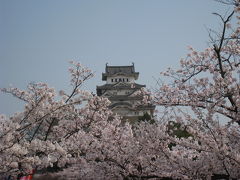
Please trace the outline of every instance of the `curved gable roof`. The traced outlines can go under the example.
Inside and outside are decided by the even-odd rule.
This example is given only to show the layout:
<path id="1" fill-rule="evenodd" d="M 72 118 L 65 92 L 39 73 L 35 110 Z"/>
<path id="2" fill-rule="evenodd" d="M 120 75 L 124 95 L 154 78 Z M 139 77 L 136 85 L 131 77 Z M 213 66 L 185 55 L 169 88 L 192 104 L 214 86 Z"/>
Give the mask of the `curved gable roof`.
<path id="1" fill-rule="evenodd" d="M 106 63 L 105 73 L 102 73 L 102 80 L 106 80 L 108 76 L 120 75 L 133 76 L 134 76 L 135 80 L 138 79 L 139 73 L 140 72 L 135 72 L 135 69 L 134 64 L 130 66 L 108 66 Z"/>

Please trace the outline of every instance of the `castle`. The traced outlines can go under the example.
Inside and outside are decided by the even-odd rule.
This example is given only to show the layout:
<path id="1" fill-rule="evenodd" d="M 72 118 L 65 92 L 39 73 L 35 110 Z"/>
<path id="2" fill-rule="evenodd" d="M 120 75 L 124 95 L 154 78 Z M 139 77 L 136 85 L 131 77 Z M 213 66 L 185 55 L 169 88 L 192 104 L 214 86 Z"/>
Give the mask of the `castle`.
<path id="1" fill-rule="evenodd" d="M 102 80 L 107 83 L 101 86 L 97 86 L 96 91 L 97 89 L 97 95 L 107 97 L 111 102 L 110 107 L 114 113 L 121 115 L 125 119 L 131 122 L 138 120 L 138 118 L 142 116 L 146 113 L 152 117 L 155 106 L 151 105 L 142 105 L 140 101 L 144 98 L 135 92 L 147 86 L 135 83 L 139 76 L 139 72 L 135 72 L 134 62 L 131 66 L 109 66 L 106 63 L 105 72 L 106 73 L 102 73 Z"/>

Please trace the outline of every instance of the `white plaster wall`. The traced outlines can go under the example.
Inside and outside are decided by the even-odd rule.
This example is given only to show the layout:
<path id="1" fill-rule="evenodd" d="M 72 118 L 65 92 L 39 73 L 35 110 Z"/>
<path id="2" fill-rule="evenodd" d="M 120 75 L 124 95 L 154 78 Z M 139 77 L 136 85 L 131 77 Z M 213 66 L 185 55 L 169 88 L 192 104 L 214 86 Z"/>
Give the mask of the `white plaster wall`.
<path id="1" fill-rule="evenodd" d="M 115 80 L 116 78 L 118 83 L 119 82 L 119 78 L 123 79 L 124 77 L 125 79 L 124 83 L 125 82 L 129 83 L 134 83 L 135 82 L 134 77 L 119 76 L 109 76 L 111 77 L 107 77 L 107 84 L 115 84 L 116 83 Z M 126 79 L 128 78 L 128 82 L 127 81 Z M 112 81 L 113 78 L 113 83 Z"/>

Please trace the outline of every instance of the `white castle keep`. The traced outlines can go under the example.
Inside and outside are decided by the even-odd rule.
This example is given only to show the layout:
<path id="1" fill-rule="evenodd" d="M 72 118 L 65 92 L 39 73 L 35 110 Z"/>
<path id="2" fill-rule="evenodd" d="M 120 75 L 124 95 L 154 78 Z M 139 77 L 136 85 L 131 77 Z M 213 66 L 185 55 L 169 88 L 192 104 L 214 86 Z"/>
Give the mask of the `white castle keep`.
<path id="1" fill-rule="evenodd" d="M 97 86 L 97 95 L 107 97 L 111 102 L 110 108 L 111 108 L 113 112 L 122 116 L 131 122 L 138 120 L 138 118 L 142 116 L 146 113 L 152 117 L 154 112 L 155 106 L 151 105 L 142 105 L 140 101 L 144 98 L 135 92 L 147 86 L 135 83 L 139 76 L 139 72 L 135 72 L 134 62 L 131 66 L 109 66 L 106 63 L 105 73 L 102 73 L 102 80 L 107 83 L 101 86 Z"/>

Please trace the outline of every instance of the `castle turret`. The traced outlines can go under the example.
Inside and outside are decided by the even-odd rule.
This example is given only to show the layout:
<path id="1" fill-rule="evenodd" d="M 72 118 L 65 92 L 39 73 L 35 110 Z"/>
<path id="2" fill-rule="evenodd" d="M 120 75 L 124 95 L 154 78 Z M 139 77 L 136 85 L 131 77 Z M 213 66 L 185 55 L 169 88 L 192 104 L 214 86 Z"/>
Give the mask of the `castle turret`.
<path id="1" fill-rule="evenodd" d="M 102 80 L 107 83 L 101 86 L 97 86 L 97 95 L 107 97 L 111 102 L 110 108 L 111 108 L 113 112 L 118 114 L 122 116 L 130 121 L 134 121 L 138 119 L 138 117 L 143 116 L 146 112 L 152 117 L 155 107 L 151 105 L 145 106 L 147 105 L 141 105 L 141 101 L 143 97 L 141 95 L 137 95 L 135 92 L 139 90 L 143 87 L 145 87 L 145 85 L 135 83 L 139 76 L 139 72 L 135 72 L 134 62 L 131 66 L 109 66 L 106 63 L 105 73 L 102 73 Z"/>

